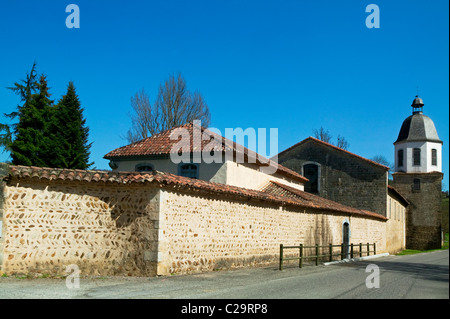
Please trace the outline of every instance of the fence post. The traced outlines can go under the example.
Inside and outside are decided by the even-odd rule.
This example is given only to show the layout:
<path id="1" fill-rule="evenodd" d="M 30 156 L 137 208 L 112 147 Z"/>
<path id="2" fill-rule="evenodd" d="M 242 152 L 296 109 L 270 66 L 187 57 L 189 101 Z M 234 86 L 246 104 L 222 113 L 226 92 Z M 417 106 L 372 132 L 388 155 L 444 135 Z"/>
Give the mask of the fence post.
<path id="1" fill-rule="evenodd" d="M 362 257 L 362 243 L 360 243 L 359 246 L 359 257 Z"/>
<path id="2" fill-rule="evenodd" d="M 374 243 L 374 255 L 376 255 L 376 243 Z"/>
<path id="3" fill-rule="evenodd" d="M 351 258 L 353 258 L 354 249 L 353 244 L 352 242 L 351 244 Z"/>
<path id="4" fill-rule="evenodd" d="M 370 245 L 371 244 L 367 243 L 367 256 L 371 255 L 370 254 Z"/>
<path id="5" fill-rule="evenodd" d="M 283 268 L 283 244 L 280 244 L 280 261 L 279 270 L 281 271 Z"/>
<path id="6" fill-rule="evenodd" d="M 329 253 L 330 257 L 329 255 L 329 261 L 331 262 L 332 261 L 332 257 L 333 247 L 331 243 L 329 245 Z"/>
<path id="7" fill-rule="evenodd" d="M 318 266 L 319 260 L 319 256 L 318 258 L 319 254 L 319 246 L 317 243 L 315 248 L 316 252 L 316 266 Z"/>
<path id="8" fill-rule="evenodd" d="M 344 245 L 345 244 L 341 243 L 341 260 L 345 259 L 344 258 Z"/>
<path id="9" fill-rule="evenodd" d="M 299 262 L 299 268 L 302 268 L 303 254 L 303 244 L 300 244 L 300 248 L 298 249 L 300 249 Z"/>

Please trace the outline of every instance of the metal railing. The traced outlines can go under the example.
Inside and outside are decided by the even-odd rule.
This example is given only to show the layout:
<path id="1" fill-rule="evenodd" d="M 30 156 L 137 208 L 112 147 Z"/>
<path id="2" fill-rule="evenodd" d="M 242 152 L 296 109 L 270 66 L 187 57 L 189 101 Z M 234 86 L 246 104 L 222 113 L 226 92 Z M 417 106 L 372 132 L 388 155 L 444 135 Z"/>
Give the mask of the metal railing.
<path id="1" fill-rule="evenodd" d="M 282 244 L 280 244 L 280 260 L 279 269 L 282 270 L 284 261 L 299 260 L 299 268 L 303 268 L 303 259 L 315 259 L 315 265 L 317 266 L 319 263 L 319 259 L 328 258 L 328 261 L 332 262 L 333 257 L 340 256 L 341 260 L 348 258 L 353 258 L 356 256 L 363 257 L 363 255 L 368 256 L 372 253 L 376 256 L 376 243 L 371 244 L 369 243 L 365 244 L 361 243 L 357 244 L 356 245 L 352 243 L 348 245 L 342 243 L 339 245 L 320 245 L 306 246 L 302 244 L 298 246 L 285 246 Z M 298 249 L 299 253 L 298 256 L 290 257 L 285 257 L 283 251 L 287 249 Z M 305 254 L 307 249 L 314 249 L 314 254 Z M 340 252 L 336 253 L 333 251 L 335 247 L 340 247 Z M 327 253 L 322 252 L 325 248 L 328 250 Z M 369 249 L 373 246 L 373 250 Z"/>

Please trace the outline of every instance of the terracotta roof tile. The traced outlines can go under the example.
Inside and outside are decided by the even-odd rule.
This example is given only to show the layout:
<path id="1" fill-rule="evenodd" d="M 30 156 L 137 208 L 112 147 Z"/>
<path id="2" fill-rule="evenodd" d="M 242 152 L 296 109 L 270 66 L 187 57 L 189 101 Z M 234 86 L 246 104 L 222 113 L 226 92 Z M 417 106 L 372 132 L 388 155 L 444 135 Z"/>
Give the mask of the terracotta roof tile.
<path id="1" fill-rule="evenodd" d="M 408 206 L 410 204 L 408 200 L 396 189 L 393 186 L 389 185 L 388 186 L 388 193 L 390 193 L 397 197 L 400 201 L 402 201 L 405 206 Z"/>
<path id="2" fill-rule="evenodd" d="M 308 181 L 308 179 L 294 171 L 260 155 L 253 151 L 205 128 L 191 123 L 173 128 L 131 144 L 116 149 L 111 151 L 104 156 L 105 159 L 117 159 L 135 157 L 143 157 L 153 155 L 168 155 L 173 154 L 180 149 L 191 152 L 201 152 L 206 146 L 208 151 L 232 152 L 235 157 L 239 155 L 243 156 L 245 162 L 254 163 L 262 167 L 267 166 L 276 167 L 278 173 L 304 183 Z M 179 133 L 184 130 L 188 132 L 190 137 L 189 143 L 182 144 L 183 139 L 179 138 Z M 199 137 L 195 139 L 202 145 L 194 145 L 193 138 L 194 134 Z M 205 133 L 211 138 L 204 141 L 201 136 Z M 171 135 L 176 138 L 171 140 Z"/>
<path id="3" fill-rule="evenodd" d="M 10 166 L 9 172 L 9 176 L 20 179 L 35 179 L 47 181 L 52 180 L 82 181 L 98 183 L 133 184 L 154 183 L 160 187 L 173 188 L 184 190 L 204 192 L 212 194 L 222 194 L 248 200 L 252 199 L 266 201 L 284 205 L 290 205 L 300 207 L 327 210 L 331 212 L 337 212 L 376 218 L 386 220 L 384 216 L 371 212 L 359 210 L 307 193 L 277 182 L 272 181 L 265 187 L 261 190 L 256 190 L 195 179 L 162 172 L 153 171 L 152 173 L 99 171 L 91 170 L 85 171 L 81 170 L 59 169 L 22 166 Z"/>
<path id="4" fill-rule="evenodd" d="M 297 189 L 275 181 L 270 181 L 263 189 L 263 191 L 274 194 L 276 194 L 282 197 L 296 198 L 300 200 L 302 204 L 308 207 L 318 209 L 324 209 L 337 212 L 348 213 L 354 215 L 359 215 L 377 218 L 379 219 L 388 220 L 383 215 L 365 210 L 356 209 L 324 198 L 307 192 L 303 191 Z"/>

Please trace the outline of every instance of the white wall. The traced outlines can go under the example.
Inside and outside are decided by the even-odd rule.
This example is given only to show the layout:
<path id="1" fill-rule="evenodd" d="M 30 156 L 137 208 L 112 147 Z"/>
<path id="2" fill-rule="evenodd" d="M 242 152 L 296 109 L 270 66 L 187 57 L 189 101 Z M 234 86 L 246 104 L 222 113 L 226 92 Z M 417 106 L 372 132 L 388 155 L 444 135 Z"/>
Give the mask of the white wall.
<path id="1" fill-rule="evenodd" d="M 260 171 L 259 165 L 245 163 L 241 164 L 231 161 L 225 161 L 225 163 L 202 163 L 198 164 L 199 170 L 199 179 L 219 183 L 251 189 L 259 190 L 271 180 L 279 182 L 300 190 L 304 190 L 304 184 L 280 174 L 276 173 L 269 175 Z M 178 176 L 178 165 L 169 159 L 150 159 L 148 160 L 130 160 L 114 161 L 119 167 L 113 171 L 134 171 L 137 164 L 151 164 L 155 170 L 174 174 Z"/>
<path id="2" fill-rule="evenodd" d="M 408 173 L 413 173 L 430 172 L 437 171 L 442 172 L 442 144 L 433 142 L 407 142 L 403 143 L 395 144 L 395 171 L 402 171 Z M 413 148 L 421 148 L 421 166 L 413 166 Z M 399 148 L 404 150 L 404 163 L 403 167 L 398 167 L 398 152 Z M 437 165 L 432 165 L 432 149 L 437 149 Z"/>
<path id="3" fill-rule="evenodd" d="M 135 171 L 136 165 L 141 164 L 148 164 L 152 165 L 155 170 L 169 173 L 173 174 L 178 175 L 178 164 L 172 162 L 170 158 L 168 159 L 160 159 L 138 160 L 124 160 L 120 161 L 116 160 L 114 162 L 118 164 L 118 168 L 113 171 Z M 226 166 L 222 163 L 212 163 L 208 164 L 204 163 L 199 164 L 199 179 L 219 183 L 226 183 Z"/>
<path id="4" fill-rule="evenodd" d="M 252 189 L 259 190 L 270 181 L 273 180 L 303 191 L 304 189 L 304 184 L 292 179 L 286 177 L 278 173 L 270 175 L 259 171 L 259 167 L 255 164 L 251 164 L 245 163 L 243 164 L 230 161 L 227 161 L 227 184 L 230 185 Z"/>

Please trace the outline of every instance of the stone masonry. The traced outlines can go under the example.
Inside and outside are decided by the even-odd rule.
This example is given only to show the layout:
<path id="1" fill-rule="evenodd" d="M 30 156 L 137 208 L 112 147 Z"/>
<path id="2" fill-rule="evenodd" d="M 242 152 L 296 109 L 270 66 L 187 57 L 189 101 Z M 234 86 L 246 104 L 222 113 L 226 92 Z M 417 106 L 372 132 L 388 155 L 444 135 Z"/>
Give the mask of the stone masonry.
<path id="1" fill-rule="evenodd" d="M 3 202 L 2 271 L 8 274 L 38 273 L 67 275 L 65 268 L 73 263 L 79 267 L 82 275 L 119 275 L 148 276 L 192 273 L 217 269 L 276 264 L 279 257 L 279 245 L 318 244 L 341 244 L 344 223 L 350 223 L 350 242 L 377 243 L 377 253 L 387 252 L 386 240 L 392 221 L 376 213 L 360 211 L 340 205 L 333 206 L 321 206 L 306 199 L 298 199 L 272 195 L 264 192 L 201 181 L 159 172 L 141 174 L 137 172 L 121 173 L 17 167 L 9 167 L 9 173 L 4 173 L 2 193 L 5 197 Z"/>
<path id="2" fill-rule="evenodd" d="M 278 155 L 278 159 L 281 164 L 303 175 L 303 165 L 309 163 L 313 163 L 319 166 L 319 190 L 318 195 L 331 200 L 348 206 L 371 211 L 379 213 L 386 216 L 387 201 L 387 190 L 388 170 L 389 168 L 369 160 L 365 159 L 329 144 L 312 138 L 309 138 L 301 142 L 282 152 Z"/>
<path id="3" fill-rule="evenodd" d="M 443 176 L 441 172 L 427 173 L 402 173 L 398 172 L 393 174 L 395 188 L 410 202 L 407 210 L 406 227 L 406 248 L 411 249 L 423 250 L 440 248 L 442 239 L 441 236 L 441 216 L 440 212 L 441 198 L 441 183 Z M 414 180 L 420 180 L 420 189 L 414 189 Z"/>
<path id="4" fill-rule="evenodd" d="M 158 198 L 159 190 L 155 188 L 128 187 L 80 182 L 76 183 L 20 181 L 12 179 L 5 190 L 7 196 L 4 211 L 4 228 L 3 271 L 7 273 L 25 273 L 36 272 L 54 274 L 64 274 L 67 265 L 77 264 L 83 274 L 106 275 L 128 274 L 137 275 L 156 275 L 157 227 Z"/>

